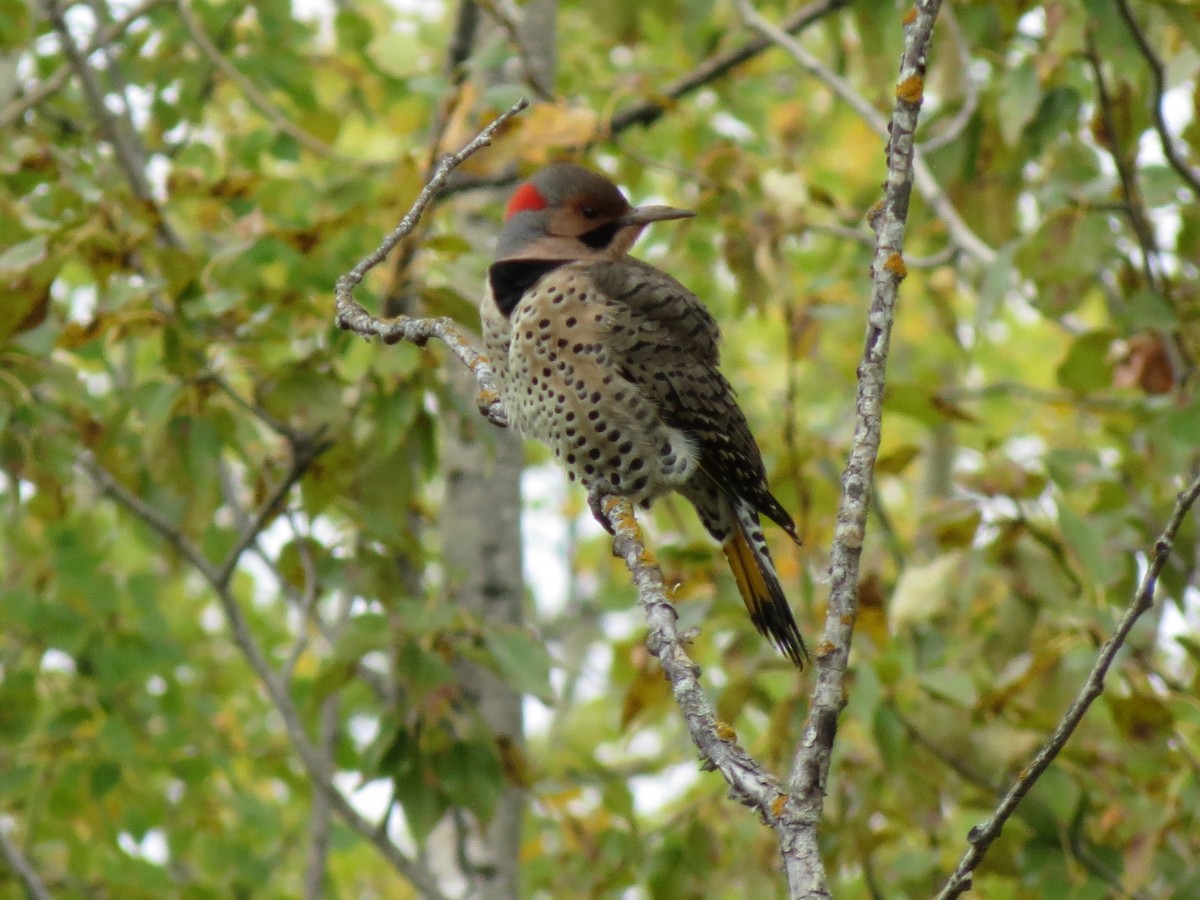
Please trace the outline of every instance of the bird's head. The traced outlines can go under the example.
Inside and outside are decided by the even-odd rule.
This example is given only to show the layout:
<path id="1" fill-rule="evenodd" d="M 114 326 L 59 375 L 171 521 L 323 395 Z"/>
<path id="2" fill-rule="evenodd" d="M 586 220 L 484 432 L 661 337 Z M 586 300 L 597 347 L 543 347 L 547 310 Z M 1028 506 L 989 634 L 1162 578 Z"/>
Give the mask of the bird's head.
<path id="1" fill-rule="evenodd" d="M 633 207 L 613 183 L 599 174 L 572 164 L 560 163 L 541 169 L 515 191 L 508 203 L 496 254 L 496 259 L 617 259 L 627 253 L 644 228 L 651 222 L 691 217 L 693 212 L 664 206 Z"/>

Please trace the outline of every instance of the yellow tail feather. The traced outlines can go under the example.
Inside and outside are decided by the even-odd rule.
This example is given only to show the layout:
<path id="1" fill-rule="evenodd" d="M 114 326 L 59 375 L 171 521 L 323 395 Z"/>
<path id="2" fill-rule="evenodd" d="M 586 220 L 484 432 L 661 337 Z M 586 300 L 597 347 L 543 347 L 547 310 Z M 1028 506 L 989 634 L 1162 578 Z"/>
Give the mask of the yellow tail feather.
<path id="1" fill-rule="evenodd" d="M 751 619 L 758 630 L 773 641 L 799 668 L 803 668 L 808 655 L 786 598 L 773 571 L 769 571 L 770 560 L 760 561 L 743 528 L 735 527 L 722 546 L 738 588 Z"/>

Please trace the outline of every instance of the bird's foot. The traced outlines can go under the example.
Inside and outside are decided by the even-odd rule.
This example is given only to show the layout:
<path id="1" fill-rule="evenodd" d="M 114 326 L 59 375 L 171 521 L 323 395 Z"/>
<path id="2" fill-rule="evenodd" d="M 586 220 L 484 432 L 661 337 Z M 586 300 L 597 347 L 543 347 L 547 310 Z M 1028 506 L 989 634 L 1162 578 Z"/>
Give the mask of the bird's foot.
<path id="1" fill-rule="evenodd" d="M 603 500 L 605 495 L 591 489 L 588 493 L 588 505 L 594 517 L 601 525 L 609 535 L 615 535 L 614 529 L 603 509 Z"/>

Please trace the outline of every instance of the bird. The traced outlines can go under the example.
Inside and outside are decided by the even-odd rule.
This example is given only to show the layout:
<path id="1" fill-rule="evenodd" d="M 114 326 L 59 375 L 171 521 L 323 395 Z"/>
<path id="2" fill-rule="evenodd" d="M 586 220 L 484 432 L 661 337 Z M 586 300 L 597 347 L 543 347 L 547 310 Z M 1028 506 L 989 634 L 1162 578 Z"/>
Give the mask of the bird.
<path id="1" fill-rule="evenodd" d="M 761 453 L 729 382 L 719 370 L 719 326 L 703 302 L 672 276 L 628 254 L 648 224 L 694 216 L 692 212 L 667 206 L 632 206 L 620 189 L 605 176 L 571 163 L 555 163 L 537 171 L 510 195 L 480 309 L 484 345 L 511 426 L 547 445 L 569 478 L 587 488 L 591 512 L 610 534 L 613 529 L 599 507 L 603 496 L 622 496 L 643 508 L 662 495 L 677 491 L 694 506 L 704 527 L 721 545 L 753 625 L 800 669 L 810 657 L 768 551 L 759 515 L 779 525 L 796 544 L 801 544 L 793 519 L 769 489 Z"/>

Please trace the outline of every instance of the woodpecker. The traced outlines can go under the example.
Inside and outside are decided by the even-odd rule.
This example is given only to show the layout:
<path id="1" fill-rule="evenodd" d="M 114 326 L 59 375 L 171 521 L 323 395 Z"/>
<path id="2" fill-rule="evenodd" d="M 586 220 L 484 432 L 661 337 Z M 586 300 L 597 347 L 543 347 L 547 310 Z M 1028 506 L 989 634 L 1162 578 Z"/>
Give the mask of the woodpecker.
<path id="1" fill-rule="evenodd" d="M 665 206 L 632 206 L 612 181 L 579 166 L 559 163 L 540 170 L 518 188 L 509 200 L 481 311 L 485 345 L 512 425 L 547 445 L 570 478 L 586 487 L 594 516 L 611 531 L 598 506 L 603 495 L 622 496 L 645 508 L 656 497 L 676 490 L 694 505 L 707 531 L 720 542 L 754 626 L 800 668 L 809 657 L 764 540 L 759 514 L 773 520 L 799 545 L 793 520 L 769 490 L 762 457 L 729 383 L 718 369 L 719 326 L 702 302 L 671 276 L 629 255 L 632 245 L 649 223 L 692 217 L 692 212 Z"/>

